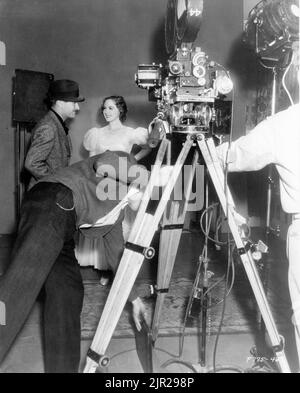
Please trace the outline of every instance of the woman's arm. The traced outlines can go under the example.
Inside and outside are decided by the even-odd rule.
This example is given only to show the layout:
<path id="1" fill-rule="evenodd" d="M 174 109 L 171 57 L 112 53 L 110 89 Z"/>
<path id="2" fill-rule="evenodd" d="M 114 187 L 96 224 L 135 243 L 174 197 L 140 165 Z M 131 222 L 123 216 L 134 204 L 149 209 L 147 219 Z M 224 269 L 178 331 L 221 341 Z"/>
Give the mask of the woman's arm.
<path id="1" fill-rule="evenodd" d="M 84 148 L 89 152 L 89 156 L 92 156 L 96 154 L 96 137 L 95 128 L 91 128 L 93 129 L 88 130 L 84 136 L 83 143 Z"/>
<path id="2" fill-rule="evenodd" d="M 149 147 L 142 147 L 141 150 L 133 157 L 138 161 L 140 160 L 149 154 L 152 149 Z"/>
<path id="3" fill-rule="evenodd" d="M 141 147 L 141 150 L 135 155 L 135 159 L 138 161 L 145 157 L 146 156 L 150 153 L 151 149 L 148 145 L 148 142 L 149 134 L 147 129 L 142 127 L 138 127 L 138 128 L 131 130 L 133 131 L 132 144 L 135 144 Z"/>

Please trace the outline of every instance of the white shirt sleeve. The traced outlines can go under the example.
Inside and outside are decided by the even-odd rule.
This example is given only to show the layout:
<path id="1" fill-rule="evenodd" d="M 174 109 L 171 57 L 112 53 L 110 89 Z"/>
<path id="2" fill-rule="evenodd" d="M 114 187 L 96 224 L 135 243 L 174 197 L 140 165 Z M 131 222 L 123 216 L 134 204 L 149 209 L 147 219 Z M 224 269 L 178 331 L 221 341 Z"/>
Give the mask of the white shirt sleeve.
<path id="1" fill-rule="evenodd" d="M 84 136 L 83 143 L 84 148 L 88 151 L 91 152 L 95 150 L 96 146 L 96 129 L 94 128 L 89 129 Z"/>
<path id="2" fill-rule="evenodd" d="M 142 145 L 146 145 L 148 140 L 148 131 L 147 129 L 142 127 L 139 127 L 135 129 L 132 129 L 132 134 L 131 132 L 132 138 L 132 142 L 133 144 Z"/>
<path id="3" fill-rule="evenodd" d="M 273 122 L 271 119 L 267 119 L 254 128 L 248 135 L 241 137 L 229 145 L 229 143 L 225 143 L 217 147 L 217 153 L 224 167 L 227 162 L 229 171 L 249 171 L 262 169 L 262 168 L 271 163 L 276 163 L 276 140 L 278 139 L 276 127 L 272 128 Z"/>

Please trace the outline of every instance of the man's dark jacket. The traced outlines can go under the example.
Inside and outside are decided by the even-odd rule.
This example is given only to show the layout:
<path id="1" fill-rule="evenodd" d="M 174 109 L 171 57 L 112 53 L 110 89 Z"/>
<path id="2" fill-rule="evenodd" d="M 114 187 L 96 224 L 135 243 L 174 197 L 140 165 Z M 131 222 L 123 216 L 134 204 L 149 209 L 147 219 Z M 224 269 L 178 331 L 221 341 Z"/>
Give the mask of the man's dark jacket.
<path id="1" fill-rule="evenodd" d="M 71 145 L 70 140 L 64 129 L 62 124 L 54 112 L 50 110 L 36 125 L 32 132 L 31 143 L 25 162 L 25 168 L 31 173 L 32 177 L 30 181 L 29 188 L 30 188 L 39 180 L 46 176 L 54 173 L 58 169 L 68 166 L 69 164 L 71 153 Z"/>

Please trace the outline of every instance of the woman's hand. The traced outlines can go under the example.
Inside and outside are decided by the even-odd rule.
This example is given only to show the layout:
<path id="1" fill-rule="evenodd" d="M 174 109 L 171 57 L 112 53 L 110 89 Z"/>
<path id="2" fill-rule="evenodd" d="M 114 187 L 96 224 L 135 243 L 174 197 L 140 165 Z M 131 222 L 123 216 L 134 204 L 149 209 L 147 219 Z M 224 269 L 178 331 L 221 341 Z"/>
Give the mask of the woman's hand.
<path id="1" fill-rule="evenodd" d="M 149 147 L 142 147 L 141 150 L 133 157 L 137 160 L 136 161 L 142 160 L 141 159 L 148 155 L 151 151 L 152 149 Z"/>

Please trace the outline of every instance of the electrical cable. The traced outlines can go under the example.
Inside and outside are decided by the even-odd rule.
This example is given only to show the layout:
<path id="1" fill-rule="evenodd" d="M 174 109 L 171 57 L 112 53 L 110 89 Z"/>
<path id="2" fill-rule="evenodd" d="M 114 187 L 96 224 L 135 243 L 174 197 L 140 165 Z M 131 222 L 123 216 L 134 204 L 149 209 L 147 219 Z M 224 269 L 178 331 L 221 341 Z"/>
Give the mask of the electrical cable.
<path id="1" fill-rule="evenodd" d="M 221 371 L 234 371 L 238 373 L 244 373 L 244 369 L 241 368 L 237 366 L 229 365 L 219 365 L 214 368 L 211 368 L 213 369 L 207 371 L 207 373 L 217 373 Z"/>
<path id="2" fill-rule="evenodd" d="M 282 78 L 282 84 L 285 91 L 290 101 L 291 105 L 295 104 L 288 89 L 286 86 L 285 81 L 286 76 L 292 64 L 294 57 L 294 52 L 291 57 L 291 58 L 290 62 L 285 71 Z"/>
<path id="3" fill-rule="evenodd" d="M 196 279 L 195 280 L 193 284 L 193 288 L 192 295 L 189 299 L 189 302 L 187 306 L 182 328 L 179 339 L 179 353 L 178 357 L 180 358 L 182 355 L 184 343 L 185 333 L 185 329 L 187 321 L 191 307 L 192 301 L 192 297 L 194 295 L 194 291 L 196 287 L 198 287 L 199 282 L 202 268 L 205 258 L 207 259 L 206 251 L 206 247 L 204 247 L 202 251 L 201 255 L 199 258 L 199 265 L 197 269 Z M 194 369 L 193 367 L 189 362 L 185 362 L 181 360 L 176 361 L 172 359 L 164 363 L 162 367 L 165 367 L 170 364 L 175 362 L 184 364 L 190 368 Z M 212 216 L 211 215 L 207 221 L 207 224 L 208 232 L 211 225 L 211 220 Z M 216 286 L 223 280 L 224 276 L 212 285 L 214 287 Z M 208 294 L 211 288 L 208 288 L 206 292 L 203 295 L 203 296 Z M 206 211 L 210 210 L 207 207 Z"/>
<path id="4" fill-rule="evenodd" d="M 192 299 L 191 301 L 192 297 L 191 295 L 187 306 L 185 315 L 184 320 L 182 325 L 182 329 L 180 333 L 179 340 L 179 357 L 181 357 L 183 350 L 185 333 L 185 329 L 189 313 L 191 307 Z M 196 275 L 196 278 L 200 276 L 200 273 L 203 262 L 203 260 L 204 248 L 202 251 L 202 254 L 199 259 L 199 264 Z M 193 283 L 193 289 L 196 287 L 195 283 Z"/>
<path id="5" fill-rule="evenodd" d="M 200 218 L 200 228 L 202 232 L 208 240 L 212 241 L 212 242 L 221 246 L 226 244 L 226 242 L 223 242 L 215 239 L 209 236 L 209 231 L 206 231 L 204 228 L 203 224 L 203 220 L 207 213 L 214 208 L 214 207 L 219 205 L 219 203 L 213 203 L 205 209 L 204 210 L 201 215 Z"/>
<path id="6" fill-rule="evenodd" d="M 127 353 L 136 351 L 136 347 L 134 347 L 129 349 L 115 353 L 114 355 L 110 357 L 110 361 L 111 361 L 116 358 L 123 355 L 127 354 Z M 157 347 L 153 349 L 155 350 L 153 351 L 157 351 L 162 352 L 174 358 L 175 357 L 179 357 L 179 355 L 172 354 L 172 353 L 164 349 Z M 161 367 L 163 367 L 164 363 Z M 172 361 L 175 362 L 177 361 Z"/>
<path id="7" fill-rule="evenodd" d="M 222 326 L 225 313 L 226 299 L 226 294 L 228 281 L 228 277 L 230 268 L 230 263 L 232 263 L 231 254 L 229 232 L 228 230 L 227 239 L 227 247 L 228 253 L 227 264 L 227 268 L 224 292 L 223 305 L 222 310 L 221 317 L 217 333 L 214 347 L 213 356 L 213 372 L 215 373 L 217 372 L 216 361 L 216 357 L 218 344 Z M 232 112 L 228 148 L 226 154 L 225 168 L 224 175 L 224 185 L 223 185 L 225 192 L 226 208 L 225 217 L 227 218 L 229 214 L 228 190 L 228 154 L 231 147 L 232 140 L 233 122 L 233 117 L 234 111 L 233 111 L 235 95 L 235 91 L 233 88 L 232 95 L 232 99 L 231 114 Z"/>
<path id="8" fill-rule="evenodd" d="M 185 330 L 186 324 L 191 306 L 191 296 L 186 310 L 184 319 L 182 331 L 181 330 L 179 341 L 179 353 L 178 357 L 180 358 L 182 355 L 184 343 L 185 334 Z M 205 251 L 205 248 L 203 248 L 202 253 L 199 259 L 199 266 L 197 270 L 196 280 L 193 285 L 194 289 L 198 284 L 201 270 L 203 263 Z M 194 368 L 191 363 L 180 360 L 173 360 L 171 359 L 164 363 L 162 367 L 166 367 L 171 364 L 176 362 L 177 363 L 181 363 L 194 370 Z M 235 272 L 234 263 L 230 264 L 232 271 L 232 276 L 231 283 L 227 292 L 225 296 L 227 297 L 230 293 L 232 289 L 234 282 L 235 276 Z M 207 296 L 211 290 L 221 283 L 224 279 L 225 275 L 224 275 L 204 292 L 202 296 Z M 206 309 L 210 309 L 218 305 L 223 302 L 223 298 L 222 300 L 210 306 Z M 211 218 L 209 221 L 208 228 L 210 228 L 211 222 Z M 227 366 L 223 366 L 225 370 Z M 229 286 L 226 284 L 225 288 Z M 217 369 L 220 369 L 219 365 Z M 198 276 L 198 281 L 196 281 Z"/>
<path id="9" fill-rule="evenodd" d="M 191 363 L 187 361 L 170 359 L 171 360 L 169 360 L 165 362 L 160 366 L 163 368 L 165 368 L 171 364 L 177 363 L 178 364 L 184 365 L 195 373 L 197 373 L 197 371 L 195 367 Z"/>
<path id="10" fill-rule="evenodd" d="M 115 358 L 122 355 L 136 350 L 135 346 L 134 348 L 133 348 L 119 352 L 115 354 L 111 357 L 110 356 L 110 361 Z"/>
<path id="11" fill-rule="evenodd" d="M 231 283 L 227 292 L 225 296 L 226 297 L 228 297 L 232 290 L 235 278 L 235 270 L 234 263 L 229 264 L 231 265 L 232 274 Z M 221 282 L 224 280 L 225 276 L 224 274 L 219 281 L 218 281 L 212 285 L 212 286 L 208 288 L 207 292 L 204 292 L 203 296 L 208 293 L 212 291 L 212 289 L 216 286 Z M 215 307 L 220 304 L 221 304 L 223 300 L 220 301 L 211 305 L 208 309 L 211 308 Z"/>
<path id="12" fill-rule="evenodd" d="M 230 245 L 228 245 L 228 255 L 227 268 L 225 284 L 223 300 L 223 304 L 220 321 L 218 328 L 218 329 L 215 342 L 213 354 L 213 369 L 215 373 L 216 371 L 216 356 L 219 339 L 222 327 L 225 314 L 226 300 L 226 296 L 228 280 L 230 265 Z"/>
<path id="13" fill-rule="evenodd" d="M 192 296 L 190 296 L 185 315 L 183 323 L 183 327 L 181 333 L 180 332 L 179 349 L 179 356 L 183 355 L 182 354 L 184 342 L 184 335 L 186 324 L 188 318 L 192 303 L 192 298 L 194 295 L 194 289 L 199 286 L 198 285 L 200 278 L 201 270 L 203 263 L 203 261 L 207 259 L 207 245 L 205 245 L 199 258 L 199 264 L 196 275 L 196 279 L 193 284 L 193 291 Z M 210 217 L 206 224 L 208 229 L 209 227 L 210 229 L 211 221 L 211 215 Z M 205 235 L 205 236 L 207 240 L 207 235 Z M 202 232 L 205 234 L 205 231 Z M 206 208 L 207 212 L 208 208 Z M 209 228 L 208 231 L 206 232 L 209 232 Z"/>
<path id="14" fill-rule="evenodd" d="M 174 363 L 179 363 L 187 367 L 193 371 L 198 372 L 196 368 L 189 362 L 182 360 L 170 359 L 164 363 L 163 363 L 161 367 L 164 368 Z M 213 369 L 206 372 L 212 373 L 214 369 L 216 373 L 222 371 L 229 370 L 241 373 L 243 370 L 236 366 L 231 365 L 229 366 L 225 365 L 219 366 L 214 365 Z M 180 340 L 179 355 L 176 357 L 180 357 L 182 356 L 184 341 L 185 336 L 184 335 L 186 323 L 188 315 L 189 307 L 187 307 L 187 311 L 184 318 L 183 329 L 180 336 Z M 225 297 L 227 297 L 231 290 L 234 282 L 234 264 L 230 263 L 228 266 L 232 268 L 233 272 L 232 275 L 232 279 L 231 283 L 230 288 L 227 292 Z M 224 276 L 215 283 L 209 288 L 208 288 L 207 292 L 204 292 L 203 296 L 208 294 L 213 288 L 223 280 Z M 200 257 L 200 262 L 198 270 L 200 270 L 203 263 Z M 225 285 L 225 289 L 229 286 Z M 163 350 L 164 352 L 168 353 L 168 352 Z M 229 275 L 227 273 L 227 278 Z M 216 305 L 220 303 L 219 301 Z"/>
<path id="15" fill-rule="evenodd" d="M 200 220 L 200 228 L 203 233 L 209 240 L 217 245 L 221 246 L 225 245 L 229 242 L 227 241 L 221 241 L 208 235 L 208 232 L 206 232 L 203 226 L 203 221 L 205 214 L 216 206 L 220 204 L 219 203 L 215 203 L 211 205 L 206 209 L 205 209 L 201 215 Z M 247 224 L 243 224 L 245 233 L 244 240 L 249 239 L 251 235 L 251 229 L 249 225 Z M 220 222 L 216 227 L 216 233 L 217 233 L 219 228 L 221 227 L 222 223 Z M 231 244 L 235 243 L 233 237 L 230 241 Z"/>

